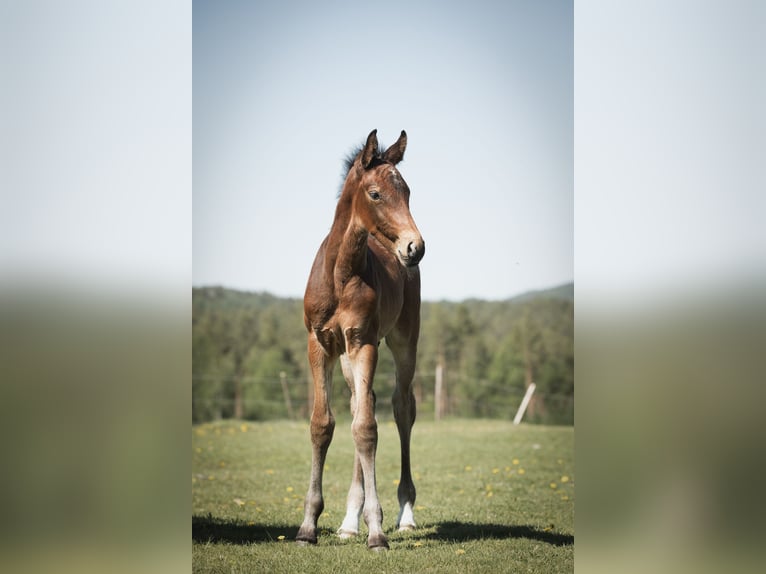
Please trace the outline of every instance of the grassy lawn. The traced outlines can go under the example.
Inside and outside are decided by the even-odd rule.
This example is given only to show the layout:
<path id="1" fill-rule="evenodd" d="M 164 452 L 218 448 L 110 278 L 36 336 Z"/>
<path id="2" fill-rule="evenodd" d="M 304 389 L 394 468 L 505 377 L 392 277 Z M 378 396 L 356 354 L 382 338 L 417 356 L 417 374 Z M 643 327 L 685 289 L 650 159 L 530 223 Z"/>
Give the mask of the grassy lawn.
<path id="1" fill-rule="evenodd" d="M 350 422 L 340 419 L 328 455 L 324 483 L 325 510 L 319 519 L 320 535 L 317 547 L 300 547 L 292 541 L 303 517 L 303 499 L 308 483 L 310 463 L 309 423 L 281 421 L 260 423 L 229 421 L 200 425 L 192 428 L 192 498 L 193 568 L 195 572 L 370 572 L 538 572 L 542 573 L 573 572 L 574 557 L 574 431 L 573 427 L 513 426 L 510 422 L 489 420 L 417 421 L 413 431 L 413 473 L 418 494 L 415 516 L 419 529 L 402 534 L 393 530 L 398 511 L 396 488 L 399 475 L 399 448 L 394 422 L 380 422 L 377 462 L 377 481 L 391 551 L 379 553 L 366 550 L 366 528 L 355 540 L 341 541 L 334 534 L 344 515 L 353 458 Z"/>

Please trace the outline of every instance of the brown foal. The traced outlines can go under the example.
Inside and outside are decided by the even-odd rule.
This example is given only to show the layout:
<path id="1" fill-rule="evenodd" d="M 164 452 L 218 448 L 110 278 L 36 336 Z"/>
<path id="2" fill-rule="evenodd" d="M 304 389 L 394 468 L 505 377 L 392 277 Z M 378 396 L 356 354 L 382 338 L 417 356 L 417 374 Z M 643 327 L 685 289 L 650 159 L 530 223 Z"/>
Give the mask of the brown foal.
<path id="1" fill-rule="evenodd" d="M 312 454 L 310 482 L 304 505 L 305 515 L 296 540 L 303 543 L 317 543 L 317 521 L 323 509 L 322 478 L 326 454 L 332 439 L 335 423 L 330 402 L 334 364 L 340 359 L 343 375 L 351 391 L 352 432 L 355 448 L 352 481 L 347 500 L 347 512 L 338 533 L 343 539 L 359 535 L 359 516 L 363 515 L 368 531 L 368 548 L 388 549 L 388 542 L 382 526 L 383 516 L 376 489 L 375 458 L 378 438 L 373 381 L 378 355 L 379 342 L 384 339 L 394 358 L 396 369 L 396 385 L 392 400 L 401 446 L 401 475 L 398 491 L 400 510 L 396 525 L 401 531 L 416 527 L 413 512 L 416 494 L 410 468 L 410 435 L 416 411 L 411 383 L 414 375 L 420 316 L 420 278 L 418 265 L 424 254 L 424 241 L 409 211 L 409 188 L 395 166 L 403 159 L 407 141 L 405 131 L 385 152 L 379 149 L 374 129 L 360 150 L 347 163 L 348 170 L 338 202 L 332 227 L 319 249 L 312 267 L 304 298 L 304 320 L 308 333 L 308 355 L 314 383 L 314 402 L 310 427 Z"/>

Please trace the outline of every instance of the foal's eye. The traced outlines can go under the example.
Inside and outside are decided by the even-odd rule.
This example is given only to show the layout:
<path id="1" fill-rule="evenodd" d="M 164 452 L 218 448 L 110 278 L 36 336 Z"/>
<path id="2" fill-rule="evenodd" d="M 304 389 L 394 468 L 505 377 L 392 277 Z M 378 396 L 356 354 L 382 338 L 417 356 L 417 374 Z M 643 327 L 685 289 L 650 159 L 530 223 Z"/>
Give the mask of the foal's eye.
<path id="1" fill-rule="evenodd" d="M 375 190 L 373 190 L 368 192 L 369 196 L 372 200 L 377 201 L 381 199 L 381 196 L 379 192 Z"/>

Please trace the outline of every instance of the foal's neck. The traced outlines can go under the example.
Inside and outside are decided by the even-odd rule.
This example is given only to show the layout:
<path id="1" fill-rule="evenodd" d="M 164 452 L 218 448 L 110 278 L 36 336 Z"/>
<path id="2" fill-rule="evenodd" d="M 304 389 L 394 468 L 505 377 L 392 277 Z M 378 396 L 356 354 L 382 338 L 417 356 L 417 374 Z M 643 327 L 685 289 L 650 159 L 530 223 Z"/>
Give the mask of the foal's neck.
<path id="1" fill-rule="evenodd" d="M 345 285 L 353 276 L 357 276 L 364 272 L 367 264 L 367 240 L 369 233 L 361 224 L 353 214 L 353 201 L 350 186 L 346 184 L 339 200 L 333 225 L 330 232 L 328 246 L 335 256 L 328 258 L 332 266 L 332 273 L 336 294 L 340 295 Z"/>

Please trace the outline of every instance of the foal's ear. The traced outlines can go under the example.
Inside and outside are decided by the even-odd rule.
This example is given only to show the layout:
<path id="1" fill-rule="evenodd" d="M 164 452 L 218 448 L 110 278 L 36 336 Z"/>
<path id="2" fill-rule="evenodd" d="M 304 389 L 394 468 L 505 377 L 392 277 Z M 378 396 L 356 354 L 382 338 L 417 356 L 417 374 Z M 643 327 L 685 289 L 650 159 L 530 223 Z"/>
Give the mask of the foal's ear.
<path id="1" fill-rule="evenodd" d="M 366 169 L 369 167 L 374 157 L 378 150 L 378 142 L 376 134 L 377 130 L 375 129 L 369 134 L 365 145 L 360 155 L 360 164 L 361 168 Z"/>
<path id="2" fill-rule="evenodd" d="M 388 161 L 394 165 L 398 164 L 403 158 L 407 143 L 407 133 L 402 129 L 399 139 L 386 150 L 383 157 L 386 161 Z"/>

